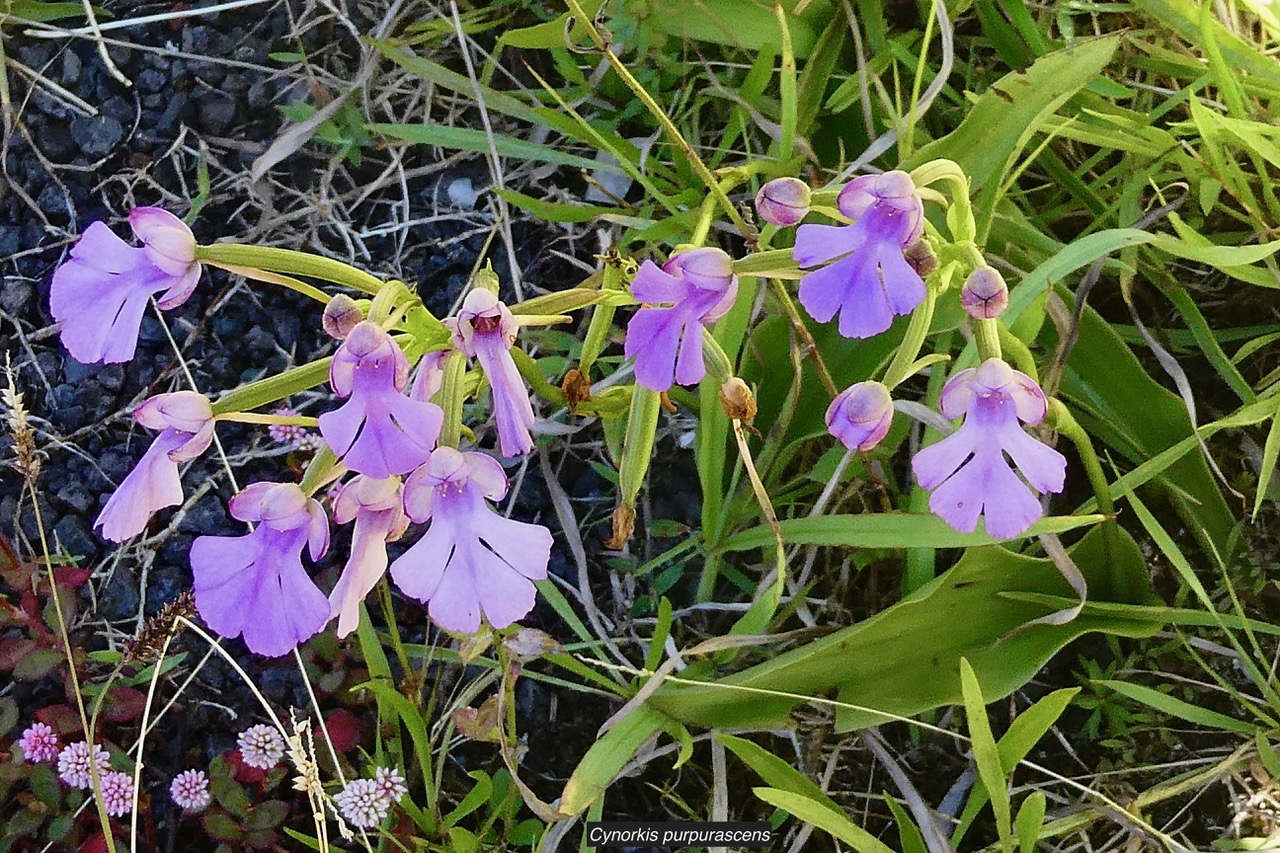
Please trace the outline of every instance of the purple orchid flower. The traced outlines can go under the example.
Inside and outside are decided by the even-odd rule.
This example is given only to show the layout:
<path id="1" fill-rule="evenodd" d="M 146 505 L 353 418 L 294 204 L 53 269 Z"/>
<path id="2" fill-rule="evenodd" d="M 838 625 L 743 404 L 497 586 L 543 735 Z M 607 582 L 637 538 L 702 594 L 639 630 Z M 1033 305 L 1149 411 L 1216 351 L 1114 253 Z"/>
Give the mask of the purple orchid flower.
<path id="1" fill-rule="evenodd" d="M 864 381 L 853 385 L 838 395 L 829 406 L 826 415 L 827 430 L 850 450 L 867 451 L 877 446 L 888 432 L 893 418 L 893 404 L 889 391 L 883 384 L 873 381 Z"/>
<path id="2" fill-rule="evenodd" d="M 703 326 L 715 322 L 732 307 L 737 293 L 737 280 L 732 271 L 732 259 L 719 248 L 705 247 L 675 254 L 660 268 L 651 261 L 645 261 L 634 277 L 631 289 L 634 297 L 647 305 L 638 310 L 628 325 L 624 351 L 626 358 L 635 358 L 635 377 L 641 386 L 657 392 L 667 391 L 673 384 L 690 385 L 700 382 L 706 373 L 703 351 Z M 667 304 L 671 307 L 652 307 L 657 304 Z"/>
<path id="3" fill-rule="evenodd" d="M 1003 540 L 1024 533 L 1043 513 L 1034 491 L 1059 493 L 1064 487 L 1066 460 L 1060 453 L 1036 440 L 1019 426 L 1019 420 L 1033 426 L 1044 418 L 1047 408 L 1045 396 L 1034 380 L 993 357 L 976 368 L 960 371 L 945 384 L 941 397 L 941 412 L 950 419 L 965 414 L 964 424 L 950 436 L 916 453 L 912 468 L 921 487 L 934 490 L 929 502 L 930 508 L 956 530 L 972 533 L 980 515 L 985 515 L 987 534 Z M 1005 458 L 1006 452 L 1026 480 L 1024 484 Z"/>
<path id="4" fill-rule="evenodd" d="M 553 537 L 545 527 L 507 519 L 493 511 L 485 500 L 501 500 L 509 486 L 500 464 L 487 455 L 441 447 L 434 452 L 427 464 L 409 476 L 404 489 L 405 512 L 416 522 L 431 521 L 426 534 L 391 565 L 391 577 L 406 595 L 428 603 L 429 616 L 445 630 L 466 634 L 478 631 L 482 617 L 495 628 L 505 628 L 531 611 L 535 600 L 534 580 L 546 579 Z"/>
<path id="5" fill-rule="evenodd" d="M 177 464 L 196 458 L 208 448 L 213 438 L 214 422 L 210 402 L 203 396 L 191 390 L 152 396 L 134 411 L 133 416 L 144 427 L 161 432 L 132 471 L 128 474 L 108 500 L 95 521 L 95 527 L 100 527 L 103 538 L 120 543 L 142 532 L 152 514 L 163 508 L 181 504 L 184 499 Z"/>
<path id="6" fill-rule="evenodd" d="M 330 617 L 330 603 L 304 570 L 300 552 L 306 545 L 313 560 L 318 560 L 328 548 L 329 524 L 320 505 L 295 484 L 260 482 L 249 485 L 229 501 L 231 516 L 257 525 L 249 534 L 238 537 L 200 536 L 193 542 L 190 553 L 196 607 L 205 623 L 223 638 L 241 635 L 251 651 L 269 657 L 281 656 L 323 629 Z"/>
<path id="7" fill-rule="evenodd" d="M 401 481 L 398 477 L 379 479 L 359 475 L 341 486 L 333 499 L 333 521 L 341 525 L 355 520 L 350 556 L 338 581 L 329 597 L 331 617 L 338 617 L 337 637 L 345 637 L 357 628 L 359 619 L 359 605 L 389 567 L 386 543 L 400 538 L 408 527 L 409 520 L 403 509 Z"/>
<path id="8" fill-rule="evenodd" d="M 330 370 L 331 387 L 340 397 L 349 398 L 343 407 L 319 416 L 318 423 L 322 436 L 348 469 L 379 480 L 406 473 L 426 462 L 443 426 L 443 411 L 435 404 L 411 398 L 401 393 L 407 383 L 409 367 L 406 357 L 386 332 L 373 322 L 363 321 L 355 326 L 334 355 Z"/>
<path id="9" fill-rule="evenodd" d="M 449 318 L 444 322 L 453 332 L 453 344 L 463 353 L 478 360 L 490 385 L 501 455 L 510 458 L 530 452 L 534 446 L 530 430 L 536 422 L 527 389 L 510 353 L 519 328 L 516 318 L 494 293 L 482 287 L 476 287 L 470 291 L 456 317 Z"/>
<path id="10" fill-rule="evenodd" d="M 798 299 L 815 320 L 825 323 L 839 313 L 839 334 L 849 338 L 868 338 L 889 329 L 894 315 L 910 313 L 926 296 L 924 280 L 904 257 L 904 250 L 920 239 L 923 227 L 923 204 L 908 173 L 894 170 L 880 175 L 859 176 L 842 189 L 836 202 L 841 212 L 855 222 L 849 226 L 803 225 L 798 229 L 793 255 L 799 266 L 809 268 L 839 258 L 833 263 L 805 274 L 801 282 Z"/>
<path id="11" fill-rule="evenodd" d="M 158 208 L 142 207 L 133 209 L 128 216 L 134 235 L 145 244 L 140 248 L 130 246 L 114 234 L 105 223 L 91 223 L 71 250 L 69 259 L 54 271 L 49 305 L 54 319 L 61 324 L 61 340 L 73 357 L 82 363 L 130 361 L 135 352 L 143 314 L 150 296 L 163 292 L 156 304 L 165 310 L 177 307 L 189 298 L 200 276 L 200 265 L 195 261 L 196 241 L 190 229 L 176 216 Z"/>

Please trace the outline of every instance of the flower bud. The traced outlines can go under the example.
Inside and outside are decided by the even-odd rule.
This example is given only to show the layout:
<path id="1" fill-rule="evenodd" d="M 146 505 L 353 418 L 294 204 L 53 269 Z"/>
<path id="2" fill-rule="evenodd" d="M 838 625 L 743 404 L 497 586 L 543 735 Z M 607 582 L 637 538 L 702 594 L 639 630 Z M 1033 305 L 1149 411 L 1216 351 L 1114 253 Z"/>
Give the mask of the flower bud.
<path id="1" fill-rule="evenodd" d="M 1008 288 L 1000 273 L 990 266 L 981 266 L 974 270 L 966 280 L 961 291 L 961 302 L 965 312 L 976 319 L 993 319 L 1001 315 L 1008 306 Z"/>
<path id="2" fill-rule="evenodd" d="M 169 275 L 180 276 L 186 274 L 195 261 L 196 241 L 190 228 L 179 218 L 163 209 L 151 207 L 139 207 L 130 211 L 129 218 L 130 225 L 135 235 L 144 245 L 150 262 Z"/>
<path id="3" fill-rule="evenodd" d="M 723 384 L 719 391 L 719 398 L 728 417 L 733 420 L 751 422 L 757 413 L 757 406 L 752 393 L 750 389 L 743 380 L 737 377 L 733 377 Z"/>
<path id="4" fill-rule="evenodd" d="M 838 395 L 827 410 L 826 417 L 827 430 L 850 450 L 867 451 L 877 446 L 887 433 L 892 421 L 893 405 L 889 391 L 883 384 L 873 381 L 865 381 L 853 385 Z"/>
<path id="5" fill-rule="evenodd" d="M 810 208 L 812 191 L 806 183 L 794 177 L 782 177 L 770 181 L 763 185 L 755 199 L 755 205 L 760 218 L 771 224 L 785 227 L 795 225 L 804 219 Z"/>
<path id="6" fill-rule="evenodd" d="M 684 278 L 689 283 L 703 290 L 724 292 L 729 288 L 733 278 L 732 258 L 722 250 L 714 247 L 702 247 L 679 252 L 671 256 L 662 268 L 669 274 Z"/>
<path id="7" fill-rule="evenodd" d="M 326 333 L 338 340 L 343 340 L 364 318 L 354 299 L 344 294 L 337 294 L 327 303 L 322 316 L 322 324 Z"/>

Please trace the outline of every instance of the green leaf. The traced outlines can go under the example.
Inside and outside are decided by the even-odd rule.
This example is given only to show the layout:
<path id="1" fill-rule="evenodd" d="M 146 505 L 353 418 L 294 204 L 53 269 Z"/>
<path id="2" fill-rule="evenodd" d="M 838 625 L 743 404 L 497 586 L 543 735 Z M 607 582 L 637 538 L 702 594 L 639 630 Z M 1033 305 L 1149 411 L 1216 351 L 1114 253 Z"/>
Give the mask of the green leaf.
<path id="1" fill-rule="evenodd" d="M 10 16 L 34 22 L 41 23 L 73 17 L 83 17 L 85 8 L 82 3 L 72 2 L 50 2 L 46 0 L 10 0 L 5 6 L 5 14 L 0 17 Z M 95 16 L 100 19 L 108 19 L 114 16 L 107 10 L 93 6 Z"/>
<path id="2" fill-rule="evenodd" d="M 593 744 L 578 764 L 563 791 L 559 807 L 562 812 L 571 815 L 578 815 L 599 798 L 638 749 L 648 740 L 664 729 L 671 722 L 666 716 L 645 705 L 641 705 L 620 721 Z"/>
<path id="3" fill-rule="evenodd" d="M 822 804 L 800 794 L 768 787 L 753 788 L 753 793 L 767 803 L 788 812 L 800 820 L 828 833 L 861 853 L 895 853 L 892 849 L 853 822 L 846 814 L 834 812 Z"/>
<path id="4" fill-rule="evenodd" d="M 787 544 L 893 549 L 919 547 L 942 548 L 958 548 L 993 544 L 998 541 L 983 532 L 964 533 L 955 530 L 933 513 L 870 513 L 859 515 L 834 515 L 788 519 L 780 522 L 783 541 Z M 1060 533 L 1101 523 L 1105 517 L 1101 515 L 1079 515 L 1075 516 L 1051 516 L 1040 520 L 1027 531 L 1014 539 L 1019 540 L 1045 534 Z M 766 525 L 760 525 L 733 535 L 721 546 L 725 552 L 741 551 L 770 546 L 773 541 L 771 529 Z"/>
<path id="5" fill-rule="evenodd" d="M 443 827 L 453 827 L 461 820 L 487 802 L 493 789 L 492 779 L 483 770 L 475 770 L 466 774 L 474 780 L 475 784 L 458 805 L 443 818 Z"/>
<path id="6" fill-rule="evenodd" d="M 1015 820 L 1015 827 L 1019 845 L 1020 853 L 1034 853 L 1043 826 L 1047 805 L 1046 795 L 1040 791 L 1034 791 L 1023 801 Z"/>
<path id="7" fill-rule="evenodd" d="M 490 152 L 489 136 L 483 130 L 437 124 L 407 124 L 375 123 L 369 125 L 369 131 L 410 143 L 438 146 L 446 149 L 466 151 L 486 154 Z M 618 167 L 511 136 L 493 134 L 493 147 L 499 156 L 528 161 L 545 162 L 563 166 L 570 166 L 595 172 L 601 171 L 623 173 Z"/>
<path id="8" fill-rule="evenodd" d="M 899 169 L 910 170 L 930 160 L 944 158 L 957 162 L 972 181 L 980 233 L 984 233 L 995 204 L 1001 182 L 1020 152 L 1049 117 L 1069 98 L 1093 80 L 1107 65 L 1122 39 L 1119 33 L 1091 39 L 1080 39 L 1067 48 L 1045 55 L 1028 68 L 1007 75 L 990 86 L 977 100 L 959 126 L 951 133 L 922 147 Z"/>
<path id="9" fill-rule="evenodd" d="M 288 804 L 279 800 L 269 800 L 253 807 L 244 825 L 247 831 L 258 831 L 277 828 L 287 817 L 289 810 Z"/>
<path id="10" fill-rule="evenodd" d="M 960 663 L 961 687 L 972 748 L 979 775 L 991 801 L 1002 850 L 1011 853 L 1012 848 L 1011 827 L 1011 805 L 1006 777 L 986 712 L 986 705 L 977 677 L 968 661 L 962 657 Z"/>
<path id="11" fill-rule="evenodd" d="M 1235 732 L 1252 736 L 1258 731 L 1256 726 L 1184 701 L 1170 695 L 1146 686 L 1117 680 L 1098 680 L 1097 683 L 1107 687 L 1127 697 L 1171 716 L 1188 721 L 1204 728 Z"/>
<path id="12" fill-rule="evenodd" d="M 839 701 L 855 707 L 837 707 L 837 729 L 842 732 L 960 702 L 959 659 L 965 656 L 978 675 L 987 697 L 993 701 L 1024 685 L 1063 646 L 1080 635 L 1096 630 L 1123 636 L 1150 636 L 1160 625 L 1149 615 L 1093 609 L 1064 625 L 1026 625 L 1061 608 L 1053 603 L 1018 600 L 1013 594 L 1032 593 L 1078 599 L 1051 560 L 1018 555 L 997 546 L 970 548 L 953 568 L 905 600 L 860 623 L 735 674 L 699 685 L 669 684 L 659 689 L 646 703 L 676 720 L 707 727 L 786 727 L 791 709 L 811 697 L 837 692 Z M 1088 583 L 1091 601 L 1147 605 L 1151 600 L 1145 562 L 1133 541 L 1121 530 L 1122 546 L 1114 564 L 1104 557 L 1102 530 L 1098 526 L 1069 550 Z"/>
<path id="13" fill-rule="evenodd" d="M 716 731 L 714 738 L 733 753 L 759 775 L 761 779 L 773 788 L 801 796 L 820 804 L 840 815 L 844 814 L 843 810 L 811 780 L 786 761 L 750 740 Z"/>

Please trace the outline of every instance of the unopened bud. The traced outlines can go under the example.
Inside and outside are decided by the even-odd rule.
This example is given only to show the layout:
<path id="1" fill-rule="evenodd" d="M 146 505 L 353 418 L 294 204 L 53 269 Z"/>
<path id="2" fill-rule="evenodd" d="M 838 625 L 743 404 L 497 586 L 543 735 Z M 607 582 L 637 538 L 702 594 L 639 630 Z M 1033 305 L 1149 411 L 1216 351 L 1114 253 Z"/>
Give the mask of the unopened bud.
<path id="1" fill-rule="evenodd" d="M 636 511 L 634 507 L 623 504 L 615 508 L 612 517 L 612 536 L 603 543 L 605 548 L 612 550 L 619 550 L 623 548 L 632 536 L 634 530 Z"/>
<path id="2" fill-rule="evenodd" d="M 785 227 L 795 225 L 805 218 L 810 209 L 812 197 L 812 191 L 806 183 L 794 177 L 782 177 L 767 182 L 760 190 L 755 199 L 756 209 L 761 219 L 768 223 Z"/>
<path id="3" fill-rule="evenodd" d="M 565 374 L 561 388 L 566 395 L 571 412 L 575 410 L 580 403 L 591 399 L 591 384 L 588 378 L 577 368 L 572 368 Z"/>
<path id="4" fill-rule="evenodd" d="M 750 423 L 757 414 L 757 406 L 751 390 L 741 378 L 733 377 L 722 385 L 719 391 L 719 399 L 729 419 Z"/>
<path id="5" fill-rule="evenodd" d="M 889 390 L 881 383 L 873 381 L 864 381 L 853 385 L 838 395 L 827 410 L 826 419 L 828 431 L 849 449 L 864 452 L 876 447 L 887 433 L 891 424 L 894 410 Z"/>
<path id="6" fill-rule="evenodd" d="M 324 310 L 322 317 L 322 325 L 326 333 L 335 339 L 344 340 L 350 333 L 364 318 L 354 299 L 344 294 L 338 294 L 331 298 Z"/>
<path id="7" fill-rule="evenodd" d="M 904 257 L 907 262 L 922 279 L 926 278 L 938 268 L 938 259 L 931 245 L 925 239 L 920 239 L 904 249 Z"/>
<path id="8" fill-rule="evenodd" d="M 998 271 L 989 266 L 981 266 L 974 270 L 965 282 L 961 291 L 961 303 L 967 314 L 976 319 L 992 320 L 1001 315 L 1007 307 L 1009 298 L 1007 285 Z"/>

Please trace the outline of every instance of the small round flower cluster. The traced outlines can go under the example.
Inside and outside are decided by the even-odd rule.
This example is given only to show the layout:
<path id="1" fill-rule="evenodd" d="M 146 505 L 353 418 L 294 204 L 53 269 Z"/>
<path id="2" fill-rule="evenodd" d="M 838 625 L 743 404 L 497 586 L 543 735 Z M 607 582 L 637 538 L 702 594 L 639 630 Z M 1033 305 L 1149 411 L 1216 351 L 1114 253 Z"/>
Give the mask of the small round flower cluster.
<path id="1" fill-rule="evenodd" d="M 62 749 L 57 756 L 58 775 L 66 784 L 79 789 L 88 789 L 92 787 L 92 771 L 90 765 L 91 759 L 96 765 L 98 774 L 101 779 L 109 770 L 109 753 L 99 745 L 92 745 L 92 760 L 90 753 L 90 745 L 84 741 L 78 741 Z"/>
<path id="2" fill-rule="evenodd" d="M 260 724 L 251 727 L 242 732 L 237 741 L 244 763 L 251 767 L 262 770 L 272 770 L 283 758 L 286 751 L 285 741 L 279 732 L 270 725 Z"/>
<path id="3" fill-rule="evenodd" d="M 303 426 L 295 424 L 273 424 L 268 425 L 268 433 L 275 442 L 288 446 L 300 451 L 313 452 L 319 449 L 323 445 L 320 437 Z M 270 414 L 281 417 L 296 417 L 299 413 L 292 408 L 284 407 L 275 410 Z"/>
<path id="4" fill-rule="evenodd" d="M 373 779 L 359 779 L 348 782 L 340 793 L 335 796 L 335 802 L 344 818 L 358 828 L 366 829 L 374 827 L 388 816 L 392 804 L 399 801 L 408 791 L 404 778 L 397 769 L 377 767 Z"/>
<path id="5" fill-rule="evenodd" d="M 194 812 L 202 810 L 208 806 L 211 800 L 208 777 L 204 771 L 192 769 L 177 775 L 173 780 L 170 786 L 170 796 L 176 804 L 185 810 Z"/>
<path id="6" fill-rule="evenodd" d="M 46 724 L 38 722 L 32 725 L 21 734 L 18 743 L 23 753 L 24 760 L 34 763 L 52 762 L 58 757 L 60 746 L 57 736 L 51 727 Z"/>

